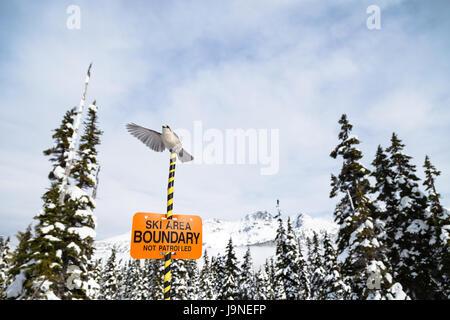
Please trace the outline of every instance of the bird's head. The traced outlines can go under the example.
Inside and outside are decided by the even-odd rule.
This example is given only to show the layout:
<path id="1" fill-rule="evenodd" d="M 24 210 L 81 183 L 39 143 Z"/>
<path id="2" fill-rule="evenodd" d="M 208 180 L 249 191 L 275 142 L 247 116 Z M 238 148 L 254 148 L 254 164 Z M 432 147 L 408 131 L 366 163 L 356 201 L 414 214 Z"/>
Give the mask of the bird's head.
<path id="1" fill-rule="evenodd" d="M 167 125 L 163 125 L 162 127 L 162 131 L 171 131 L 170 127 Z"/>

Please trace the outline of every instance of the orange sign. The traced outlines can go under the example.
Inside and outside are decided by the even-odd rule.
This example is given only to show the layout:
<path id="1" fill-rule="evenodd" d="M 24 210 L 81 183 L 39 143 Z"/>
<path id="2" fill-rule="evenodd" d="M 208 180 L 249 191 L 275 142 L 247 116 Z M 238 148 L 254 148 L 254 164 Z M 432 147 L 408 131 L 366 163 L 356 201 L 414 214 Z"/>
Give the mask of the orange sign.
<path id="1" fill-rule="evenodd" d="M 190 215 L 173 215 L 171 219 L 167 219 L 165 214 L 149 213 L 138 212 L 133 216 L 130 254 L 133 259 L 162 259 L 167 251 L 172 253 L 172 259 L 199 259 L 202 254 L 202 221 L 200 216 Z"/>

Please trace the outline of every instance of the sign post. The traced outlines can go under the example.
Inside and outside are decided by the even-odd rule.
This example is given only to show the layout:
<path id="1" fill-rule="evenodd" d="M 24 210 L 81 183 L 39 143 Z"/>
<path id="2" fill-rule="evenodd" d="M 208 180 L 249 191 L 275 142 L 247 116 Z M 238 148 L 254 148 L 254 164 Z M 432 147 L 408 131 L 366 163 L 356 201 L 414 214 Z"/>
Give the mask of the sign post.
<path id="1" fill-rule="evenodd" d="M 168 180 L 167 201 L 167 219 L 172 219 L 173 211 L 173 203 L 174 181 L 175 175 L 176 153 L 172 152 L 170 156 L 169 176 Z M 165 253 L 164 272 L 164 300 L 170 300 L 171 298 L 170 294 L 171 282 L 171 252 L 169 251 Z"/>
<path id="2" fill-rule="evenodd" d="M 171 300 L 171 271 L 172 255 L 176 259 L 199 259 L 202 254 L 202 222 L 201 217 L 193 215 L 173 215 L 173 200 L 175 169 L 176 154 L 171 152 L 168 185 L 167 206 L 167 214 L 137 212 L 133 218 L 130 254 L 133 259 L 161 259 L 164 255 L 164 300 Z"/>

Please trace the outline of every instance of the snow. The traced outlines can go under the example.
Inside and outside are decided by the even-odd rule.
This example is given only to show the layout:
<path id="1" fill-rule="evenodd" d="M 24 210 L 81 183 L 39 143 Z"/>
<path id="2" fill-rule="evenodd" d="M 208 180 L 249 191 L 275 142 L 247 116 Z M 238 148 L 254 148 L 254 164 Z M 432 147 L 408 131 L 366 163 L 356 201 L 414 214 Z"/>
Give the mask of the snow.
<path id="1" fill-rule="evenodd" d="M 402 210 L 408 207 L 410 207 L 410 205 L 412 201 L 412 199 L 407 196 L 404 196 L 400 201 L 400 210 Z"/>
<path id="2" fill-rule="evenodd" d="M 81 210 L 77 210 L 75 213 L 76 216 L 85 217 L 92 216 L 93 214 L 92 210 L 88 209 L 83 210 L 79 209 Z"/>
<path id="3" fill-rule="evenodd" d="M 56 166 L 54 170 L 53 169 L 53 174 L 57 177 L 55 178 L 62 179 L 64 177 L 65 171 L 61 166 Z"/>
<path id="4" fill-rule="evenodd" d="M 389 290 L 391 295 L 388 295 L 388 299 L 393 300 L 409 300 L 409 298 L 403 290 L 403 289 L 400 283 L 395 283 Z"/>
<path id="5" fill-rule="evenodd" d="M 90 196 L 84 191 L 78 187 L 76 186 L 68 186 L 67 190 L 67 194 L 70 195 L 71 200 L 76 201 L 84 202 L 85 203 L 89 202 L 93 202 Z"/>
<path id="6" fill-rule="evenodd" d="M 75 250 L 77 253 L 78 254 L 82 253 L 81 252 L 81 251 L 80 247 L 73 242 L 71 242 L 67 247 L 67 248 L 71 248 Z"/>
<path id="7" fill-rule="evenodd" d="M 443 226 L 440 237 L 440 239 L 445 245 L 449 240 L 450 242 L 450 225 L 447 225 Z"/>
<path id="8" fill-rule="evenodd" d="M 54 226 L 52 225 L 44 227 L 41 228 L 41 232 L 45 234 L 54 229 Z"/>
<path id="9" fill-rule="evenodd" d="M 65 227 L 62 223 L 58 222 L 54 223 L 54 226 L 59 229 L 62 230 L 66 229 L 65 228 Z"/>
<path id="10" fill-rule="evenodd" d="M 88 108 L 93 111 L 98 111 L 98 107 L 96 105 L 92 104 L 90 104 Z"/>
<path id="11" fill-rule="evenodd" d="M 61 241 L 60 239 L 55 237 L 51 235 L 47 235 L 45 236 L 44 237 L 44 238 L 49 240 L 50 241 Z"/>
<path id="12" fill-rule="evenodd" d="M 77 234 L 82 240 L 88 237 L 90 237 L 93 239 L 95 239 L 96 235 L 96 233 L 94 229 L 84 226 L 82 227 L 72 227 L 67 230 L 68 232 L 73 234 Z"/>
<path id="13" fill-rule="evenodd" d="M 423 232 L 421 231 L 426 231 L 428 228 L 427 224 L 422 220 L 418 219 L 414 219 L 416 220 L 413 220 L 406 230 L 407 232 L 412 233 L 419 234 Z"/>
<path id="14" fill-rule="evenodd" d="M 22 270 L 21 271 L 18 275 L 17 274 L 14 280 L 7 289 L 5 293 L 6 297 L 9 298 L 15 298 L 19 296 L 22 292 L 23 288 L 23 285 L 26 280 L 25 272 L 26 271 Z"/>

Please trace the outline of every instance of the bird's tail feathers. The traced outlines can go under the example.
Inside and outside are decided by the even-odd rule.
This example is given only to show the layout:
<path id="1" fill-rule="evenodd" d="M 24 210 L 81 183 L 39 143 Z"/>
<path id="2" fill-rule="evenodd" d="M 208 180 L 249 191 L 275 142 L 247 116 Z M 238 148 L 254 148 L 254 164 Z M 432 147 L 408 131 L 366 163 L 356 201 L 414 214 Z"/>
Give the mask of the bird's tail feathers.
<path id="1" fill-rule="evenodd" d="M 183 149 L 181 149 L 178 153 L 178 158 L 182 161 L 180 162 L 185 162 L 192 161 L 194 159 L 192 155 L 191 155 L 186 151 Z"/>

